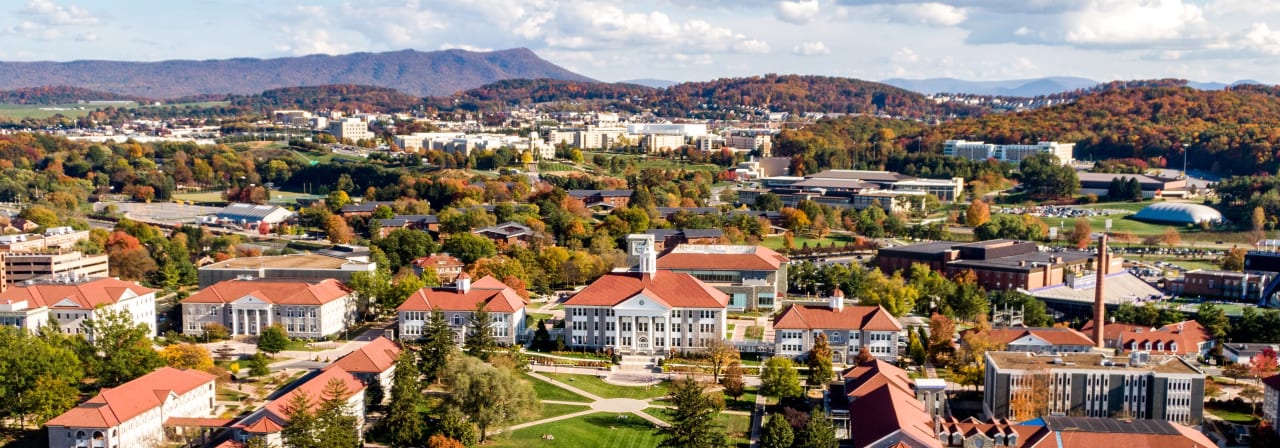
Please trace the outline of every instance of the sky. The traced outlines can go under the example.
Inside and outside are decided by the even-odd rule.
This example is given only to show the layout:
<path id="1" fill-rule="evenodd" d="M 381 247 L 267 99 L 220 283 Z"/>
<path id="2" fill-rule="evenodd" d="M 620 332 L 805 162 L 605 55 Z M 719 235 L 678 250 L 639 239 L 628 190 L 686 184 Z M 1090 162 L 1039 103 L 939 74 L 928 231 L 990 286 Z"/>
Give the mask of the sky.
<path id="1" fill-rule="evenodd" d="M 1226 82 L 1248 79 L 1276 85 L 1280 78 L 1280 0 L 627 0 L 454 0 L 334 0 L 6 0 L 0 3 L 0 60 L 19 61 L 219 59 L 242 57 L 258 58 L 414 49 L 425 51 L 456 48 L 481 51 L 525 46 L 551 62 L 601 81 L 614 81 L 643 78 L 687 81 L 777 73 L 817 74 L 865 79 L 952 77 L 969 80 L 999 80 L 1074 75 L 1099 80 L 1173 78 Z"/>

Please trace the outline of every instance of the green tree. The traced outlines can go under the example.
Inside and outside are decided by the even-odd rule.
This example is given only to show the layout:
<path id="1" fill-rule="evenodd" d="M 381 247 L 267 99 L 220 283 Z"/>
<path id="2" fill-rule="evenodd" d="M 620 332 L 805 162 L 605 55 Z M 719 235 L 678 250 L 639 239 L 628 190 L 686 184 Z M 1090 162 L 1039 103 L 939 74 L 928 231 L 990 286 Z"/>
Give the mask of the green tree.
<path id="1" fill-rule="evenodd" d="M 164 359 L 153 349 L 148 327 L 144 324 L 134 324 L 132 317 L 127 310 L 97 309 L 84 325 L 88 339 L 82 347 L 80 357 L 89 367 L 88 372 L 102 387 L 115 387 L 164 366 Z"/>
<path id="2" fill-rule="evenodd" d="M 782 356 L 773 356 L 765 363 L 761 375 L 762 386 L 761 391 L 764 395 L 779 398 L 799 397 L 804 391 L 799 382 L 798 374 L 791 360 Z"/>
<path id="3" fill-rule="evenodd" d="M 266 353 L 272 356 L 286 349 L 290 341 L 285 330 L 281 325 L 277 323 L 262 330 L 258 337 L 257 348 L 260 352 Z"/>
<path id="4" fill-rule="evenodd" d="M 773 413 L 764 425 L 762 429 L 760 441 L 762 448 L 792 448 L 794 440 L 794 430 L 781 413 Z"/>
<path id="5" fill-rule="evenodd" d="M 832 365 L 832 351 L 827 339 L 825 332 L 820 332 L 815 338 L 813 346 L 809 352 L 806 363 L 809 369 L 808 371 L 807 384 L 812 387 L 823 387 L 834 375 Z"/>
<path id="6" fill-rule="evenodd" d="M 467 330 L 464 340 L 464 351 L 469 355 L 487 361 L 492 351 L 496 349 L 497 343 L 493 335 L 492 327 L 493 323 L 492 317 L 485 308 L 485 303 L 481 302 L 477 305 L 476 309 L 468 319 Z"/>
<path id="7" fill-rule="evenodd" d="M 25 330 L 8 326 L 0 326 L 0 401 L 7 404 L 0 407 L 0 418 L 16 418 L 20 427 L 25 427 L 30 416 L 37 425 L 68 410 L 76 405 L 80 393 L 76 388 L 84 374 L 80 363 L 71 347 L 74 342 L 69 337 L 55 331 L 42 332 L 39 336 L 33 335 Z"/>
<path id="8" fill-rule="evenodd" d="M 386 255 L 390 263 L 388 267 L 388 272 L 396 272 L 401 268 L 410 264 L 413 260 L 430 254 L 439 250 L 439 245 L 427 232 L 411 229 L 395 229 L 384 238 L 375 241 L 373 245 L 379 247 Z"/>
<path id="9" fill-rule="evenodd" d="M 465 263 L 470 264 L 482 258 L 493 256 L 496 252 L 496 247 L 493 241 L 482 236 L 468 232 L 454 234 L 448 237 L 443 244 L 443 250 L 448 253 L 457 257 Z"/>
<path id="10" fill-rule="evenodd" d="M 908 348 L 907 352 L 913 363 L 919 365 L 923 365 L 927 355 L 927 353 L 921 340 L 917 333 L 918 332 L 910 331 L 909 336 Z"/>
<path id="11" fill-rule="evenodd" d="M 322 393 L 322 399 L 315 415 L 317 427 L 316 435 L 321 446 L 337 448 L 348 447 L 357 447 L 360 443 L 360 437 L 357 418 L 354 409 L 350 409 L 348 402 L 350 395 L 347 382 L 340 378 L 332 378 L 326 383 Z"/>
<path id="12" fill-rule="evenodd" d="M 292 448 L 324 448 L 316 437 L 319 427 L 317 420 L 312 411 L 314 403 L 305 390 L 297 390 L 290 398 L 283 410 L 288 420 L 282 429 L 281 436 L 285 446 Z"/>
<path id="13" fill-rule="evenodd" d="M 1068 165 L 1064 165 L 1056 155 L 1045 153 L 1040 153 L 1024 158 L 1019 165 L 1019 171 L 1027 191 L 1035 198 L 1047 199 L 1069 197 L 1075 194 L 1079 188 L 1079 181 L 1074 169 Z"/>
<path id="14" fill-rule="evenodd" d="M 838 444 L 832 424 L 826 418 L 820 409 L 815 407 L 811 412 L 809 417 L 806 423 L 795 436 L 795 448 L 836 448 Z"/>
<path id="15" fill-rule="evenodd" d="M 408 447 L 420 445 L 423 437 L 423 419 L 419 408 L 422 404 L 423 396 L 419 379 L 420 374 L 415 364 L 413 350 L 402 350 L 396 362 L 392 380 L 390 403 L 384 422 L 392 447 Z"/>
<path id="16" fill-rule="evenodd" d="M 249 375 L 256 377 L 261 377 L 270 374 L 269 359 L 267 356 L 262 353 L 256 353 L 249 358 L 248 366 L 250 370 Z"/>
<path id="17" fill-rule="evenodd" d="M 1209 302 L 1203 302 L 1198 305 L 1196 321 L 1201 324 L 1212 337 L 1216 341 L 1211 350 L 1211 355 L 1218 359 L 1222 358 L 1222 345 L 1230 331 L 1230 322 L 1223 309 L 1216 304 Z"/>
<path id="18" fill-rule="evenodd" d="M 492 366 L 477 358 L 466 356 L 460 356 L 451 361 L 444 380 L 447 390 L 444 402 L 445 406 L 461 413 L 474 423 L 479 431 L 480 442 L 486 441 L 489 428 L 518 421 L 538 412 L 541 404 L 531 384 L 508 369 Z"/>
<path id="19" fill-rule="evenodd" d="M 444 313 L 438 309 L 432 311 L 423 335 L 422 352 L 420 358 L 420 370 L 426 383 L 433 383 L 443 375 L 450 361 L 455 355 L 457 350 L 454 332 L 451 328 Z"/>
<path id="20" fill-rule="evenodd" d="M 724 447 L 728 445 L 726 436 L 721 427 L 715 423 L 716 417 L 722 409 L 705 391 L 705 386 L 690 377 L 675 381 L 671 388 L 670 400 L 673 406 L 668 410 L 672 424 L 657 431 L 664 438 L 658 447 L 687 448 L 703 448 Z"/>

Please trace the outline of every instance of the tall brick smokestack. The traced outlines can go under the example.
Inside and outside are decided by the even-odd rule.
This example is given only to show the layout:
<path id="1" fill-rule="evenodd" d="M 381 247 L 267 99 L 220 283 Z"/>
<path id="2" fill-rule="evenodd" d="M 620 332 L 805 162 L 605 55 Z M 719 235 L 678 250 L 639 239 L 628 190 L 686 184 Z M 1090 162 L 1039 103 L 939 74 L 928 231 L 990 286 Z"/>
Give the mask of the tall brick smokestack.
<path id="1" fill-rule="evenodd" d="M 1096 264 L 1096 284 L 1095 288 L 1093 339 L 1097 348 L 1105 348 L 1104 331 L 1106 312 L 1105 313 L 1104 290 L 1104 285 L 1105 279 L 1109 266 L 1109 256 L 1107 252 L 1107 236 L 1104 232 L 1099 238 L 1098 254 Z"/>

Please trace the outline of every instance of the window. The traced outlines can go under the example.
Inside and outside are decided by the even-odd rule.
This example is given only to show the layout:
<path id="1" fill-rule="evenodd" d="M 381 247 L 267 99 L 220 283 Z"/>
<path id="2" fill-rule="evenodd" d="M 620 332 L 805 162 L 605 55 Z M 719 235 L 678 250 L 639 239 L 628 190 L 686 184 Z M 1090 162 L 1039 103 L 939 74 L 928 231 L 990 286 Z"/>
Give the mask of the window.
<path id="1" fill-rule="evenodd" d="M 710 310 L 705 310 L 701 311 L 701 318 L 704 319 L 710 319 L 715 318 L 715 312 Z"/>
<path id="2" fill-rule="evenodd" d="M 772 307 L 774 304 L 774 300 L 775 298 L 773 293 L 766 294 L 760 294 L 757 300 L 759 307 Z"/>
<path id="3" fill-rule="evenodd" d="M 673 323 L 672 326 L 672 332 L 676 333 L 680 333 L 682 331 L 681 328 L 681 324 L 679 323 Z"/>
<path id="4" fill-rule="evenodd" d="M 615 345 L 616 339 L 612 336 L 608 336 L 604 339 L 606 340 L 606 345 Z"/>
<path id="5" fill-rule="evenodd" d="M 655 322 L 654 324 L 654 328 L 655 332 L 664 332 L 665 330 L 665 323 L 659 322 Z"/>
<path id="6" fill-rule="evenodd" d="M 625 322 L 621 322 L 621 331 L 626 332 L 631 332 L 632 330 L 632 324 L 631 322 L 627 322 L 623 321 Z"/>
<path id="7" fill-rule="evenodd" d="M 615 322 L 609 321 L 611 322 L 606 322 L 606 331 L 612 332 L 615 331 L 616 326 Z"/>
<path id="8" fill-rule="evenodd" d="M 714 330 L 714 324 L 701 324 L 700 327 L 700 331 L 703 333 L 712 333 Z"/>
<path id="9" fill-rule="evenodd" d="M 459 315 L 454 315 L 452 319 L 452 325 L 457 326 L 463 325 L 462 324 L 462 317 Z"/>

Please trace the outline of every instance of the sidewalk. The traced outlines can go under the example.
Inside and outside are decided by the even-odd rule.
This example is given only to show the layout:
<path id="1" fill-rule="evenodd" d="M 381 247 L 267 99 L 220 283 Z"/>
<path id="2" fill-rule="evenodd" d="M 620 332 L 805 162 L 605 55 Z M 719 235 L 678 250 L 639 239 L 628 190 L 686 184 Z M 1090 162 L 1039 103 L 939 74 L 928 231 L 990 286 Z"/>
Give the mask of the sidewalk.
<path id="1" fill-rule="evenodd" d="M 756 399 L 755 408 L 752 414 L 750 437 L 750 446 L 754 448 L 760 446 L 760 439 L 763 422 L 765 415 L 766 402 L 767 398 L 762 394 L 757 394 Z"/>
<path id="2" fill-rule="evenodd" d="M 556 380 L 550 378 L 532 371 L 527 373 L 531 377 L 544 381 L 561 388 L 590 399 L 594 401 L 601 401 L 605 399 L 577 388 Z"/>

